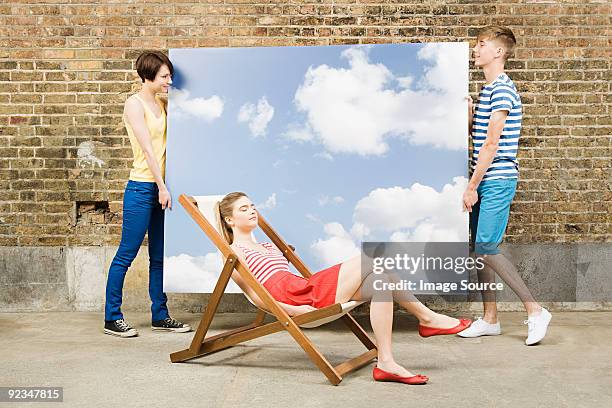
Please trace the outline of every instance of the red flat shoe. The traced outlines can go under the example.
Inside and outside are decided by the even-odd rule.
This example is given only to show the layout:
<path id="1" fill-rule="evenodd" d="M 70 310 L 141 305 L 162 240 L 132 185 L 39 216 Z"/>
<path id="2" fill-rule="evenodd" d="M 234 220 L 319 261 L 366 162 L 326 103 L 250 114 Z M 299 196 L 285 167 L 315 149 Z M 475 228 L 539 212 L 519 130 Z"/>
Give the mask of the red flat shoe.
<path id="1" fill-rule="evenodd" d="M 459 333 L 470 326 L 472 322 L 470 319 L 460 319 L 460 323 L 454 327 L 446 329 L 432 328 L 427 326 L 419 325 L 419 333 L 421 337 L 428 337 L 438 335 L 447 335 Z"/>
<path id="2" fill-rule="evenodd" d="M 374 380 L 384 382 L 396 382 L 413 385 L 419 385 L 426 384 L 429 379 L 427 376 L 422 375 L 418 374 L 414 376 L 408 377 L 402 377 L 398 375 L 391 373 L 385 371 L 378 368 L 379 367 L 374 367 L 373 372 L 373 376 Z"/>

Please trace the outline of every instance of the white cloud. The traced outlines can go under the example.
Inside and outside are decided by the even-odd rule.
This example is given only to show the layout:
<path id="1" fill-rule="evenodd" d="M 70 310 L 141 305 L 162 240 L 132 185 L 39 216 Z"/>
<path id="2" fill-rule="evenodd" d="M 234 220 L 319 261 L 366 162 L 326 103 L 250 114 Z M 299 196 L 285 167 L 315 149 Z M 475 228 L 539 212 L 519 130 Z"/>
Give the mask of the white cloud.
<path id="1" fill-rule="evenodd" d="M 325 206 L 330 203 L 338 205 L 344 202 L 344 198 L 340 196 L 338 196 L 330 197 L 326 195 L 319 198 L 318 201 L 319 206 Z"/>
<path id="2" fill-rule="evenodd" d="M 347 260 L 359 254 L 360 250 L 348 232 L 343 227 L 340 223 L 334 222 L 324 225 L 324 231 L 327 236 L 325 239 L 319 239 L 311 245 L 311 249 L 317 258 L 325 265 L 330 266 Z"/>
<path id="3" fill-rule="evenodd" d="M 334 161 L 334 159 L 332 155 L 327 152 L 321 152 L 319 153 L 315 153 L 313 156 L 316 158 L 320 158 L 329 161 Z"/>
<path id="4" fill-rule="evenodd" d="M 256 206 L 260 209 L 271 209 L 275 208 L 277 204 L 276 193 L 272 193 L 272 195 L 268 197 L 266 201 L 262 204 Z"/>
<path id="5" fill-rule="evenodd" d="M 319 218 L 312 214 L 308 213 L 304 216 L 310 221 L 316 223 L 322 223 L 322 222 Z"/>
<path id="6" fill-rule="evenodd" d="M 396 80 L 401 88 L 408 89 L 411 87 L 414 81 L 414 78 L 412 77 L 406 76 L 408 77 L 397 77 Z"/>
<path id="7" fill-rule="evenodd" d="M 223 263 L 221 256 L 218 252 L 212 252 L 202 256 L 191 256 L 186 254 L 182 254 L 175 256 L 165 257 L 164 262 L 164 292 L 191 293 L 212 293 L 222 269 Z M 225 291 L 227 293 L 241 293 L 240 288 L 231 279 Z"/>
<path id="8" fill-rule="evenodd" d="M 326 265 L 344 261 L 355 255 L 359 254 L 361 242 L 366 240 L 373 235 L 378 239 L 399 242 L 466 242 L 468 235 L 468 215 L 462 211 L 461 197 L 468 181 L 465 177 L 455 177 L 452 183 L 445 185 L 440 192 L 431 187 L 416 183 L 409 188 L 396 187 L 375 189 L 356 203 L 353 215 L 353 223 L 349 233 L 338 221 L 324 224 L 325 238 L 320 238 L 311 245 L 312 253 Z M 307 213 L 306 218 L 314 222 L 321 223 L 315 216 Z"/>
<path id="9" fill-rule="evenodd" d="M 432 145 L 437 147 L 458 150 L 467 148 L 467 109 L 448 109 L 465 103 L 464 98 L 467 93 L 467 48 L 458 44 L 432 44 L 425 44 L 418 54 L 418 58 L 430 63 L 416 89 L 412 77 L 397 77 L 383 64 L 370 62 L 366 47 L 355 47 L 345 50 L 342 55 L 348 62 L 348 68 L 337 68 L 324 65 L 309 68 L 302 83 L 295 94 L 294 101 L 298 110 L 304 112 L 307 118 L 303 125 L 293 125 L 285 134 L 289 139 L 319 143 L 330 153 L 349 153 L 363 155 L 381 155 L 388 151 L 387 138 L 392 137 L 402 138 L 416 145 Z M 399 91 L 391 86 L 395 83 L 400 87 Z"/>
<path id="10" fill-rule="evenodd" d="M 378 231 L 390 233 L 390 241 L 443 241 L 452 242 L 463 241 L 467 240 L 468 224 L 467 213 L 463 212 L 461 200 L 462 194 L 467 184 L 467 179 L 463 177 L 455 177 L 452 184 L 446 184 L 439 192 L 431 187 L 416 183 L 409 188 L 396 187 L 372 190 L 367 197 L 360 200 L 355 207 L 353 218 L 356 223 L 362 224 L 369 231 Z"/>
<path id="11" fill-rule="evenodd" d="M 268 102 L 266 96 L 260 98 L 256 105 L 249 103 L 244 104 L 239 110 L 238 119 L 239 122 L 247 122 L 252 135 L 256 137 L 262 136 L 266 134 L 266 129 L 268 124 L 272 119 L 274 115 L 274 109 Z"/>
<path id="12" fill-rule="evenodd" d="M 410 237 L 411 235 L 409 231 L 395 231 L 397 232 L 393 232 L 389 238 L 390 243 L 391 242 L 408 242 L 410 241 Z"/>
<path id="13" fill-rule="evenodd" d="M 308 125 L 304 126 L 294 123 L 289 125 L 283 136 L 291 140 L 299 142 L 311 141 L 314 137 L 312 130 Z"/>
<path id="14" fill-rule="evenodd" d="M 465 97 L 467 93 L 467 89 L 462 93 L 461 87 L 456 86 L 464 80 L 467 86 L 467 70 L 461 68 L 467 68 L 467 49 L 451 43 L 429 43 L 419 51 L 418 58 L 432 62 L 434 64 L 425 72 L 424 83 L 425 87 L 432 89 L 437 89 L 443 92 L 459 94 L 458 97 Z M 466 66 L 460 67 L 462 61 Z"/>
<path id="15" fill-rule="evenodd" d="M 351 235 L 355 237 L 357 240 L 362 241 L 370 232 L 369 228 L 367 227 L 363 224 L 359 222 L 355 222 L 352 227 L 350 231 Z"/>
<path id="16" fill-rule="evenodd" d="M 196 97 L 191 99 L 189 90 L 173 89 L 169 95 L 172 107 L 172 113 L 179 117 L 184 116 L 192 116 L 204 119 L 209 122 L 220 117 L 222 115 L 224 104 L 220 97 L 216 95 L 214 95 L 209 98 Z"/>

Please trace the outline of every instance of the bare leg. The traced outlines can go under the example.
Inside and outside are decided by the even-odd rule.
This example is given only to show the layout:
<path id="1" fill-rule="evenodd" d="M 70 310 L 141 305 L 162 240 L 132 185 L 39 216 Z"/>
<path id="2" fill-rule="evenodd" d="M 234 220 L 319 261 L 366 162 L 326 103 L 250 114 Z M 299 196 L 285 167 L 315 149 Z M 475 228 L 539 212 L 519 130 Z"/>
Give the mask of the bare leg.
<path id="1" fill-rule="evenodd" d="M 392 294 L 388 292 L 380 296 L 387 297 L 386 301 L 378 301 L 370 303 L 370 319 L 372 328 L 376 339 L 378 352 L 377 359 L 377 367 L 384 371 L 404 377 L 410 377 L 415 375 L 397 363 L 394 359 L 392 351 L 392 340 L 393 310 L 394 304 Z M 342 264 L 339 273 L 336 297 L 336 301 L 341 303 L 351 300 L 362 300 L 360 289 L 363 284 L 370 285 L 374 278 L 388 280 L 387 276 L 379 276 L 371 273 L 363 277 L 361 273 L 361 261 L 360 257 L 355 257 Z M 363 300 L 372 300 L 370 298 Z"/>
<path id="2" fill-rule="evenodd" d="M 387 372 L 393 373 L 401 376 L 408 377 L 415 375 L 394 361 L 392 350 L 392 336 L 393 314 L 393 301 L 388 302 L 372 302 L 370 305 L 370 318 L 371 324 L 377 343 L 378 352 L 377 367 Z"/>
<path id="3" fill-rule="evenodd" d="M 357 256 L 342 264 L 339 273 L 336 297 L 336 301 L 341 303 L 352 300 L 365 298 L 371 300 L 371 294 L 365 295 L 361 290 L 362 287 L 369 288 L 372 284 L 372 280 L 384 278 L 385 275 L 377 275 L 370 272 L 366 275 L 361 273 L 361 258 Z M 421 325 L 436 328 L 451 328 L 457 326 L 460 320 L 434 312 L 419 301 L 410 293 L 404 291 L 400 294 L 394 293 L 393 298 L 407 311 L 416 317 Z"/>
<path id="4" fill-rule="evenodd" d="M 343 303 L 351 299 L 356 292 L 358 291 L 367 275 L 361 273 L 361 256 L 356 256 L 343 263 L 340 268 L 338 276 L 338 279 L 335 302 L 338 303 Z"/>
<path id="5" fill-rule="evenodd" d="M 385 371 L 404 377 L 410 377 L 414 375 L 395 361 L 392 352 L 392 339 L 393 309 L 394 305 L 391 293 L 381 294 L 381 297 L 389 297 L 385 300 L 381 299 L 370 303 L 370 318 L 371 324 L 376 340 L 378 352 L 377 361 L 377 367 Z M 354 295 L 353 300 L 362 300 L 358 295 Z M 365 280 L 371 279 L 376 275 L 370 274 Z M 383 279 L 387 280 L 385 276 Z"/>
<path id="6" fill-rule="evenodd" d="M 443 329 L 446 328 L 451 328 L 456 326 L 461 323 L 458 319 L 442 314 L 434 312 L 419 301 L 410 293 L 409 296 L 413 297 L 415 301 L 398 301 L 398 303 L 407 311 L 412 314 L 418 319 L 420 324 L 424 326 Z M 406 298 L 406 294 L 402 294 L 402 298 Z"/>
<path id="7" fill-rule="evenodd" d="M 384 302 L 372 302 L 370 305 L 370 318 L 371 324 L 376 340 L 378 352 L 377 359 L 377 367 L 385 371 L 393 373 L 402 376 L 412 376 L 413 374 L 395 362 L 392 351 L 393 302 L 391 297 L 390 301 Z M 336 298 L 336 302 L 344 303 L 349 300 L 361 300 L 359 294 L 356 294 L 363 283 L 363 277 L 361 273 L 361 257 L 355 257 L 342 264 L 339 272 Z M 369 274 L 366 279 L 370 278 L 374 274 Z"/>
<path id="8" fill-rule="evenodd" d="M 541 312 L 542 308 L 536 301 L 519 274 L 515 266 L 502 254 L 496 254 L 494 255 L 485 255 L 484 260 L 485 264 L 491 267 L 517 295 L 524 305 L 529 316 L 538 314 Z"/>
<path id="9" fill-rule="evenodd" d="M 488 323 L 493 324 L 497 324 L 497 315 L 496 296 L 495 291 L 491 290 L 482 290 L 481 293 L 483 301 L 484 313 L 483 319 Z M 485 263 L 483 268 L 478 270 L 478 279 L 480 283 L 495 283 L 495 272 L 489 265 Z"/>

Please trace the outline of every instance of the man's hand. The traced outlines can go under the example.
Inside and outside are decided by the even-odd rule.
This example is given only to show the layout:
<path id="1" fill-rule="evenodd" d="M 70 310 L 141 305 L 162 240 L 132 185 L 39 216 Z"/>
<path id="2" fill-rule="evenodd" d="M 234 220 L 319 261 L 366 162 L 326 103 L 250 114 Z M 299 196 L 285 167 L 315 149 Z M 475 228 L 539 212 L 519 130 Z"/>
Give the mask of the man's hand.
<path id="1" fill-rule="evenodd" d="M 318 309 L 314 307 L 309 305 L 301 305 L 299 306 L 293 306 L 289 312 L 288 314 L 291 316 L 296 316 L 309 312 L 316 310 Z"/>
<path id="2" fill-rule="evenodd" d="M 463 195 L 463 210 L 466 211 L 471 212 L 472 210 L 473 205 L 478 201 L 478 195 L 476 190 L 470 187 L 467 187 Z"/>
<path id="3" fill-rule="evenodd" d="M 162 209 L 166 209 L 166 207 L 171 209 L 171 197 L 169 191 L 166 189 L 159 191 L 159 202 L 162 208 Z"/>
<path id="4" fill-rule="evenodd" d="M 473 116 L 474 112 L 474 106 L 472 97 L 468 95 L 465 99 L 468 101 L 468 117 L 470 118 Z"/>
<path id="5" fill-rule="evenodd" d="M 472 97 L 468 95 L 464 98 L 467 100 L 468 104 L 468 134 L 471 134 L 472 130 L 473 121 L 474 113 L 474 106 Z"/>

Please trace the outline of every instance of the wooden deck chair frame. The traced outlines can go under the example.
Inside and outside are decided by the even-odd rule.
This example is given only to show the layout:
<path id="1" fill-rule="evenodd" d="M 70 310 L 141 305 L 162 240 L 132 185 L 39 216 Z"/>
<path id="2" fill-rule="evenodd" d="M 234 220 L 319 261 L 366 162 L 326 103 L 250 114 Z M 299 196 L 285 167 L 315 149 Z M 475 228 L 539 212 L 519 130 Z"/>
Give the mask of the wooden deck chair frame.
<path id="1" fill-rule="evenodd" d="M 304 333 L 300 325 L 342 313 L 342 304 L 335 304 L 291 318 L 269 293 L 261 283 L 255 279 L 248 267 L 237 256 L 233 250 L 198 209 L 196 199 L 183 193 L 178 200 L 190 215 L 220 251 L 226 260 L 218 280 L 197 328 L 189 348 L 169 354 L 172 363 L 182 362 L 213 353 L 244 342 L 283 330 L 287 331 L 332 384 L 337 385 L 342 381 L 343 375 L 364 366 L 377 357 L 377 349 L 375 343 L 349 313 L 342 315 L 341 319 L 368 350 L 362 354 L 333 367 L 330 363 Z M 253 322 L 248 325 L 205 338 L 218 306 L 221 298 L 230 279 L 234 269 L 263 302 L 271 315 L 277 320 L 264 325 L 266 311 L 259 310 Z M 260 214 L 258 224 L 269 238 L 304 277 L 310 277 L 312 273 L 292 249 L 276 232 Z"/>

